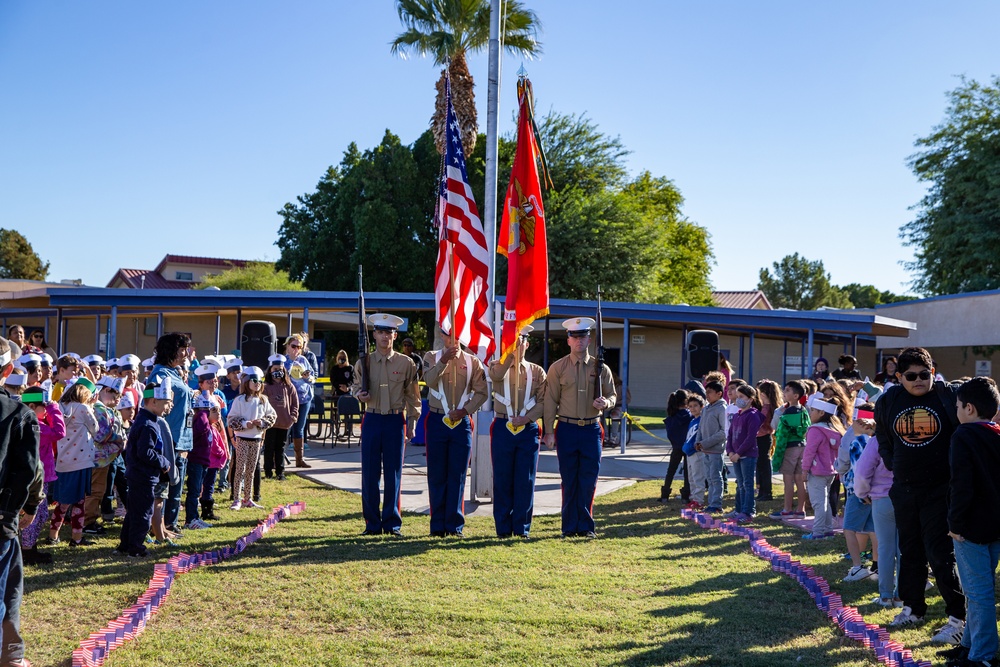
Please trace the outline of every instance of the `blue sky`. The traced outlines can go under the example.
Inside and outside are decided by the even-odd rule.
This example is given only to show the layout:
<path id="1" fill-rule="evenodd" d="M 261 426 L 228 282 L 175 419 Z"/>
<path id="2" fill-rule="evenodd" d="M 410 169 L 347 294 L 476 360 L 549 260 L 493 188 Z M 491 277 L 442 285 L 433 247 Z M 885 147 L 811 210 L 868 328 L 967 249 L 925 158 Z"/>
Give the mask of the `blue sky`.
<path id="1" fill-rule="evenodd" d="M 51 3 L 32 0 L 3 0 L 0 14 L 0 226 L 20 230 L 51 265 L 50 279 L 81 278 L 88 284 L 105 285 L 118 267 L 151 268 L 168 253 L 275 260 L 279 207 L 313 188 L 328 165 L 338 163 L 351 140 L 366 148 L 378 143 L 387 128 L 411 143 L 427 127 L 438 73 L 429 59 L 392 57 L 387 43 L 401 30 L 392 0 L 211 1 Z M 985 81 L 997 68 L 1000 4 L 993 2 L 675 2 L 664 0 L 526 0 L 542 19 L 543 57 L 527 64 L 541 112 L 586 113 L 606 134 L 619 135 L 630 151 L 629 168 L 672 178 L 685 197 L 684 213 L 710 230 L 717 261 L 710 278 L 716 289 L 753 289 L 759 269 L 794 251 L 824 262 L 835 283 L 861 282 L 904 293 L 909 277 L 899 262 L 913 257 L 897 236 L 924 191 L 905 164 L 915 141 L 943 119 L 947 92 L 958 85 L 958 74 Z M 507 57 L 501 91 L 501 132 L 513 132 L 514 81 L 520 58 Z M 471 59 L 484 130 L 487 64 L 483 56 Z"/>

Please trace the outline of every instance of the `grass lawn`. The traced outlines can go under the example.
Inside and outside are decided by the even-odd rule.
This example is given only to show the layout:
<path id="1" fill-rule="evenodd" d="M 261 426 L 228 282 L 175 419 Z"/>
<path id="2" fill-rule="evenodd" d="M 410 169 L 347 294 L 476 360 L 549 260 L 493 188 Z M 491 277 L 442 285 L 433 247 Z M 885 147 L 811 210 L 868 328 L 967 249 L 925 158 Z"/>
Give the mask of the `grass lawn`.
<path id="1" fill-rule="evenodd" d="M 405 539 L 361 537 L 360 498 L 292 477 L 282 483 L 264 481 L 265 505 L 305 500 L 306 512 L 285 520 L 239 557 L 180 576 L 158 614 L 138 640 L 114 652 L 107 666 L 248 665 L 585 665 L 852 666 L 877 664 L 865 649 L 840 635 L 799 586 L 750 555 L 746 540 L 703 530 L 679 517 L 679 502 L 658 504 L 659 482 L 644 482 L 596 500 L 599 540 L 559 540 L 559 517 L 537 517 L 530 542 L 496 540 L 491 519 L 470 519 L 464 540 L 427 538 L 428 516 L 404 515 Z M 154 567 L 151 561 L 131 562 L 111 554 L 117 538 L 109 535 L 93 546 L 73 551 L 55 546 L 56 565 L 29 569 L 22 620 L 29 658 L 37 665 L 70 665 L 70 653 L 81 639 L 113 618 L 143 591 Z M 838 583 L 848 568 L 839 556 L 843 543 L 803 544 L 797 532 L 762 519 L 767 539 L 817 567 L 849 605 L 866 603 L 877 593 L 873 582 Z M 225 518 L 210 530 L 185 532 L 183 549 L 192 552 L 230 544 L 252 527 L 255 513 L 222 511 Z M 929 627 L 898 633 L 898 638 L 924 658 L 933 657 Z M 893 612 L 861 606 L 869 622 L 888 623 Z M 943 605 L 932 590 L 930 619 L 942 619 Z M 164 548 L 154 552 L 160 562 L 181 549 Z"/>

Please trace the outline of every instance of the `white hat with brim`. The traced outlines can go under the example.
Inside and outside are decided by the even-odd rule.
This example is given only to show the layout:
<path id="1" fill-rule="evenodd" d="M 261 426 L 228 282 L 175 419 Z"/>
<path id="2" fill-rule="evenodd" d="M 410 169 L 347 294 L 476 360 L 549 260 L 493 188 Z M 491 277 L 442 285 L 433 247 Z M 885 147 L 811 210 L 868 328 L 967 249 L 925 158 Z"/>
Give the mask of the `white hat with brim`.
<path id="1" fill-rule="evenodd" d="M 87 366 L 99 366 L 104 365 L 105 361 L 100 355 L 93 354 L 87 356 L 83 358 L 83 361 L 89 365 Z"/>
<path id="2" fill-rule="evenodd" d="M 7 386 L 16 387 L 25 386 L 27 382 L 27 374 L 16 372 L 12 372 L 6 379 L 4 383 Z"/>
<path id="3" fill-rule="evenodd" d="M 227 371 L 237 370 L 238 371 L 242 369 L 243 363 L 241 358 L 238 357 L 231 359 L 225 363 L 224 368 Z"/>
<path id="4" fill-rule="evenodd" d="M 591 329 L 595 326 L 596 322 L 593 318 L 585 317 L 571 318 L 563 321 L 562 325 L 567 332 L 568 336 L 573 337 L 583 337 L 589 335 Z"/>
<path id="5" fill-rule="evenodd" d="M 119 368 L 122 370 L 136 370 L 141 365 L 141 361 L 137 355 L 131 354 L 127 354 L 117 360 Z"/>
<path id="6" fill-rule="evenodd" d="M 253 378 L 259 380 L 263 380 L 264 376 L 263 370 L 256 366 L 250 366 L 244 368 L 242 372 L 242 378 L 245 379 Z"/>
<path id="7" fill-rule="evenodd" d="M 104 387 L 121 394 L 125 387 L 125 379 L 115 377 L 108 375 L 104 375 L 96 382 L 97 386 Z"/>
<path id="8" fill-rule="evenodd" d="M 383 313 L 377 313 L 368 317 L 369 324 L 377 331 L 396 331 L 404 322 L 403 318 L 391 314 Z"/>
<path id="9" fill-rule="evenodd" d="M 270 365 L 279 364 L 283 364 L 288 360 L 285 356 L 281 354 L 275 354 L 268 357 L 268 361 Z"/>
<path id="10" fill-rule="evenodd" d="M 838 409 L 837 405 L 829 402 L 820 396 L 816 395 L 812 395 L 806 404 L 808 408 L 824 412 L 828 414 L 835 415 Z"/>
<path id="11" fill-rule="evenodd" d="M 195 375 L 200 379 L 207 379 L 211 377 L 217 377 L 222 370 L 218 365 L 210 363 L 199 366 L 195 371 Z"/>

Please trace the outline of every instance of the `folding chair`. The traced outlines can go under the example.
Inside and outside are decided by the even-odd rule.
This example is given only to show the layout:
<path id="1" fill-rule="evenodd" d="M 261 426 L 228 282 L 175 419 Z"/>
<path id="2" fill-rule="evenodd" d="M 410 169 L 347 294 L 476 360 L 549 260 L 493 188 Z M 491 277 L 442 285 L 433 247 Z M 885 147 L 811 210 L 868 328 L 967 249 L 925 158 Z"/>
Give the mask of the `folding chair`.
<path id="1" fill-rule="evenodd" d="M 342 395 L 337 400 L 337 414 L 336 419 L 344 424 L 344 437 L 346 438 L 348 447 L 350 447 L 354 424 L 360 423 L 362 415 L 361 405 L 358 399 L 349 395 Z M 337 430 L 336 422 L 334 422 L 334 429 Z M 342 438 L 338 435 L 337 439 L 338 441 Z"/>

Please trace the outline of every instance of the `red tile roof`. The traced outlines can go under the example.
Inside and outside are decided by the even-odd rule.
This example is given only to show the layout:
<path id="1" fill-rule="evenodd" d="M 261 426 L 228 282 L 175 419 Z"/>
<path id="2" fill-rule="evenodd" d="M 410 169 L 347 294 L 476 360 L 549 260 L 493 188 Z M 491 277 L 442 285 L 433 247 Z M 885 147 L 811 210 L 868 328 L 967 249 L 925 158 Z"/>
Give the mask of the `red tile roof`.
<path id="1" fill-rule="evenodd" d="M 751 291 L 713 291 L 712 295 L 714 300 L 719 307 L 727 308 L 748 309 L 755 309 L 773 310 L 772 306 L 762 291 L 758 290 Z"/>
<path id="2" fill-rule="evenodd" d="M 175 281 L 167 280 L 156 271 L 123 268 L 118 270 L 106 287 L 112 287 L 116 281 L 121 280 L 130 288 L 137 289 L 191 289 L 196 283 L 185 281 Z"/>

